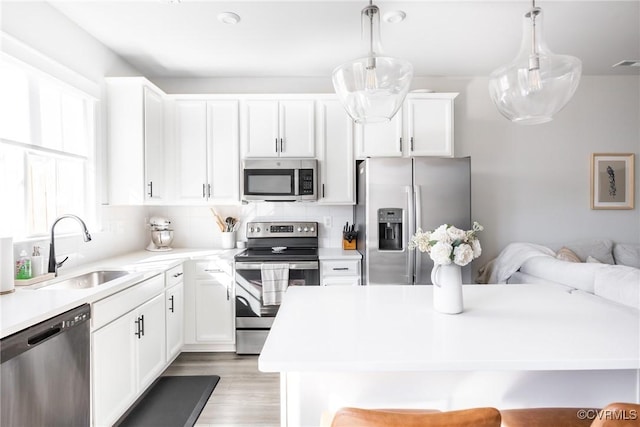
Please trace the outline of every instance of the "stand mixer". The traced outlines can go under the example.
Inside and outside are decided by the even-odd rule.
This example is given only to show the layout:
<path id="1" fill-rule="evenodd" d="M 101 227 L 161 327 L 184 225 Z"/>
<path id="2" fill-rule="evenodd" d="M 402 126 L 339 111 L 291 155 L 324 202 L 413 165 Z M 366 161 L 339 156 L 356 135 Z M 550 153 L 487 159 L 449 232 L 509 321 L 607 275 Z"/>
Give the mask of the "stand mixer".
<path id="1" fill-rule="evenodd" d="M 151 233 L 151 241 L 145 250 L 152 251 L 169 251 L 173 249 L 169 246 L 173 239 L 173 230 L 169 228 L 171 222 L 168 219 L 160 217 L 151 217 L 149 221 L 149 225 Z"/>

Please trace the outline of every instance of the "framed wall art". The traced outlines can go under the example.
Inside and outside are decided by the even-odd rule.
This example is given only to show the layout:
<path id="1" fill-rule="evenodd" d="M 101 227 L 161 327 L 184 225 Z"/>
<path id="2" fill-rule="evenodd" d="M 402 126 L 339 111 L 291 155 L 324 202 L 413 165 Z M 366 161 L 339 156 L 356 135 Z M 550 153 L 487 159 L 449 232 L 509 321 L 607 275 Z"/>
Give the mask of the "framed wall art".
<path id="1" fill-rule="evenodd" d="M 591 164 L 591 209 L 634 209 L 634 153 L 593 153 Z"/>

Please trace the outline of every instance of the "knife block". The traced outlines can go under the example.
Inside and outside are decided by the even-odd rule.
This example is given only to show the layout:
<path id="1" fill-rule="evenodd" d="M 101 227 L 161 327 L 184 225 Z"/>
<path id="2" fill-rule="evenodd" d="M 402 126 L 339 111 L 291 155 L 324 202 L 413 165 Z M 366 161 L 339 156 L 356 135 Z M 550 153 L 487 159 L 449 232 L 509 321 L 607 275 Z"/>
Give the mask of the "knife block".
<path id="1" fill-rule="evenodd" d="M 350 242 L 346 239 L 343 238 L 342 241 L 342 246 L 343 250 L 355 250 L 356 248 L 356 240 L 355 238 L 350 241 L 352 242 Z"/>

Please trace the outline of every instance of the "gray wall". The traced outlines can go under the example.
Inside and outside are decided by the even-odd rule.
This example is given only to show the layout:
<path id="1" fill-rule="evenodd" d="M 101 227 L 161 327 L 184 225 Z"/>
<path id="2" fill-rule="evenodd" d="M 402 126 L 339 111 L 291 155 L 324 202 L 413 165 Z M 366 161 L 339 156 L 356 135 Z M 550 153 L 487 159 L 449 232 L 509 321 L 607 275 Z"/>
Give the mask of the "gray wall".
<path id="1" fill-rule="evenodd" d="M 602 237 L 621 242 L 640 243 L 639 182 L 636 166 L 635 187 L 636 208 L 632 210 L 590 210 L 590 171 L 591 153 L 599 152 L 635 153 L 637 164 L 640 153 L 640 78 L 632 76 L 620 77 L 584 76 L 573 99 L 550 123 L 533 126 L 515 125 L 500 116 L 488 97 L 486 77 L 440 81 L 438 89 L 459 91 L 461 95 L 456 99 L 455 130 L 456 156 L 472 156 L 472 215 L 486 227 L 482 241 L 485 250 L 482 258 L 476 262 L 476 267 L 496 256 L 507 243 L 520 241 L 540 243 L 556 249 L 569 241 Z"/>

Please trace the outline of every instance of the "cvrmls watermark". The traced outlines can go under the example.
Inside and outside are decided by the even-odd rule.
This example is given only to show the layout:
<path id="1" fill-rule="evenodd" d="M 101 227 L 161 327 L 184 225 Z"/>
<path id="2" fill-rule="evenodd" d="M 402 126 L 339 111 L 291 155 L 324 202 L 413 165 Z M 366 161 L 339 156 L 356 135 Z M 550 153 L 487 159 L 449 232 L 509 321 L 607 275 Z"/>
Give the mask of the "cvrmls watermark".
<path id="1" fill-rule="evenodd" d="M 601 410 L 593 409 L 579 409 L 576 414 L 577 418 L 582 420 L 586 419 L 593 420 L 597 419 L 602 420 L 613 420 L 626 421 L 637 420 L 639 416 L 638 411 L 634 409 L 629 410 L 619 409 L 605 409 Z"/>

